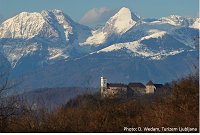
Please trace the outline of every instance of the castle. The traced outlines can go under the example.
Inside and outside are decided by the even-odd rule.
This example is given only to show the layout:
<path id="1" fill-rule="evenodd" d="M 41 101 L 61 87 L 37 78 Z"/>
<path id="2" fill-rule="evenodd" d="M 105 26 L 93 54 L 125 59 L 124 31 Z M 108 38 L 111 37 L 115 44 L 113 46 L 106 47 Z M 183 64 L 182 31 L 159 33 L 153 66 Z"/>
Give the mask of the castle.
<path id="1" fill-rule="evenodd" d="M 103 77 L 101 77 L 101 96 L 104 97 L 122 97 L 129 96 L 135 94 L 142 94 L 140 95 L 147 94 L 152 94 L 157 90 L 161 88 L 162 88 L 163 85 L 161 84 L 155 84 L 151 81 L 150 81 L 145 85 L 139 82 L 133 82 L 128 84 L 128 85 L 120 83 L 109 83 L 107 82 L 107 78 Z"/>

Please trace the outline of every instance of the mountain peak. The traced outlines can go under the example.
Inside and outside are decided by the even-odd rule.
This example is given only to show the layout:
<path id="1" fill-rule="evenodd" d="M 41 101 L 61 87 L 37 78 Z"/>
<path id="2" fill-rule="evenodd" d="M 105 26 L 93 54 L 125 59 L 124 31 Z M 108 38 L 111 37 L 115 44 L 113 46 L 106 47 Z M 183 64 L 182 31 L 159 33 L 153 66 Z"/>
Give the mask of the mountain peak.
<path id="1" fill-rule="evenodd" d="M 63 11 L 57 9 L 53 9 L 52 12 L 57 13 L 63 13 Z"/>
<path id="2" fill-rule="evenodd" d="M 193 24 L 194 20 L 193 18 L 180 16 L 178 15 L 171 15 L 169 16 L 160 18 L 159 20 L 165 23 L 166 23 L 176 26 L 191 26 L 189 25 Z"/>
<path id="3" fill-rule="evenodd" d="M 63 22 L 64 20 L 69 22 L 70 23 L 76 23 L 71 19 L 72 18 L 67 15 L 62 11 L 57 9 L 52 9 L 54 10 L 43 10 L 41 13 L 44 18 L 50 18 L 48 17 L 55 18 L 59 21 L 59 20 Z"/>
<path id="4" fill-rule="evenodd" d="M 131 14 L 131 10 L 129 8 L 123 7 L 118 11 L 118 14 L 124 15 L 125 14 Z"/>
<path id="5" fill-rule="evenodd" d="M 131 10 L 128 8 L 124 7 L 120 9 L 112 18 L 119 19 L 130 19 L 128 20 L 132 19 L 131 15 L 132 16 Z"/>
<path id="6" fill-rule="evenodd" d="M 45 21 L 40 13 L 35 12 L 31 13 L 25 12 L 23 12 L 3 22 L 1 26 L 0 27 L 0 37 L 3 38 L 30 38 L 38 34 L 38 33 L 41 29 Z"/>
<path id="7" fill-rule="evenodd" d="M 138 21 L 142 19 L 140 19 L 141 17 L 137 15 L 132 12 L 131 11 L 129 8 L 123 7 L 118 11 L 117 15 L 118 14 L 120 16 L 124 16 L 125 14 L 125 16 L 129 15 L 132 19 L 134 21 L 138 22 Z"/>
<path id="8" fill-rule="evenodd" d="M 129 8 L 123 7 L 113 16 L 107 21 L 104 27 L 100 28 L 99 29 L 94 31 L 92 36 L 88 38 L 84 44 L 99 44 L 97 45 L 104 43 L 110 35 L 114 34 L 120 35 L 124 34 L 126 32 L 140 21 L 140 17 L 136 16 L 138 15 L 133 14 Z"/>
<path id="9" fill-rule="evenodd" d="M 53 9 L 51 10 L 44 10 L 40 13 L 42 13 L 46 14 L 44 13 L 48 14 L 50 13 L 54 14 L 58 14 L 65 15 L 63 11 L 57 9 Z"/>
<path id="10" fill-rule="evenodd" d="M 115 15 L 111 17 L 107 23 L 107 28 L 108 26 L 110 27 L 114 27 L 116 33 L 123 33 L 130 29 L 133 26 L 140 20 L 140 18 L 136 16 L 136 15 L 131 12 L 129 8 L 124 7 L 120 9 Z"/>

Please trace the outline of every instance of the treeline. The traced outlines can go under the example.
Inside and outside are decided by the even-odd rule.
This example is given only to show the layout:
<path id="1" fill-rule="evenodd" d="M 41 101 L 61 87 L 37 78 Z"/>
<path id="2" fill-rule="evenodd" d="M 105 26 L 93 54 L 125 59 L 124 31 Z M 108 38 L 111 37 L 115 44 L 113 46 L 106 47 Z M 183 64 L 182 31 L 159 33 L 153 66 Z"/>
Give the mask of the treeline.
<path id="1" fill-rule="evenodd" d="M 11 106 L 18 109 L 11 110 L 14 112 L 5 118 L 6 112 L 0 115 L 0 131 L 3 132 L 124 132 L 124 127 L 186 127 L 197 128 L 199 133 L 199 75 L 192 75 L 187 77 L 171 83 L 165 86 L 165 90 L 171 91 L 165 93 L 154 95 L 145 95 L 137 97 L 126 99 L 102 99 L 99 94 L 92 94 L 94 95 L 86 94 L 69 101 L 66 105 L 64 105 L 54 111 L 49 112 L 48 109 L 42 108 L 37 108 L 31 107 L 24 102 L 19 105 Z M 7 113 L 9 113 L 8 109 Z"/>

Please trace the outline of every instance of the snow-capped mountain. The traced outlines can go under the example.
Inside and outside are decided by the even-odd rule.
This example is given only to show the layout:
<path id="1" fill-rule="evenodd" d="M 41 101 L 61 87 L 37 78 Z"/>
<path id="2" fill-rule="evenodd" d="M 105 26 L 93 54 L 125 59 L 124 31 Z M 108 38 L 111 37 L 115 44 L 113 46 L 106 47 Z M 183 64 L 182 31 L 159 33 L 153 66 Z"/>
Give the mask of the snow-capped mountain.
<path id="1" fill-rule="evenodd" d="M 22 13 L 7 20 L 1 24 L 0 31 L 1 31 L 0 36 L 2 38 L 18 38 L 27 39 L 32 38 L 36 35 L 38 35 L 40 31 L 41 31 L 43 26 L 45 22 L 41 14 L 37 13 L 32 13 L 22 12 Z"/>
<path id="2" fill-rule="evenodd" d="M 92 36 L 88 37 L 88 39 L 82 44 L 87 45 L 97 45 L 102 44 L 106 42 L 106 40 L 113 35 L 115 35 L 119 36 L 123 34 L 135 25 L 141 21 L 141 18 L 130 11 L 130 9 L 123 7 L 113 16 L 106 22 L 105 26 L 97 30 L 93 31 L 92 32 Z"/>
<path id="3" fill-rule="evenodd" d="M 124 43 L 115 44 L 98 51 L 97 52 L 97 53 L 108 52 L 117 51 L 122 49 L 126 49 L 128 53 L 129 53 L 134 56 L 144 57 L 150 59 L 160 60 L 165 58 L 169 56 L 175 55 L 183 52 L 187 50 L 188 51 L 190 51 L 190 47 L 188 47 L 183 44 L 175 39 L 164 31 L 160 31 L 144 37 L 136 41 Z M 192 52 L 192 49 L 191 50 Z"/>
<path id="4" fill-rule="evenodd" d="M 189 28 L 189 27 L 198 29 L 198 25 L 199 23 L 197 18 L 195 22 L 195 18 L 184 17 L 176 15 L 166 16 L 168 17 L 163 17 L 159 19 L 154 19 L 151 21 L 146 21 L 139 16 L 136 15 L 129 10 L 131 9 L 125 8 L 121 8 L 119 11 L 106 22 L 105 26 L 93 31 L 91 36 L 87 38 L 86 42 L 80 44 L 83 45 L 95 45 L 93 46 L 101 45 L 105 47 L 109 46 L 110 45 L 118 43 L 127 42 L 138 40 L 143 37 L 146 36 L 150 35 L 154 33 L 162 31 L 166 31 L 168 33 L 173 35 L 178 33 L 173 33 L 176 29 L 185 28 Z"/>
<path id="5" fill-rule="evenodd" d="M 23 12 L 7 20 L 0 25 L 0 38 L 1 50 L 6 56 L 14 68 L 19 61 L 23 58 L 27 57 L 37 55 L 40 57 L 40 64 L 45 63 L 49 61 L 70 58 L 70 50 L 77 47 L 79 41 L 84 41 L 90 34 L 90 28 L 79 24 L 73 21 L 69 16 L 65 15 L 62 11 L 58 10 L 54 10 L 50 11 L 47 10 L 40 13 L 31 13 Z"/>
<path id="6" fill-rule="evenodd" d="M 194 23 L 194 19 L 192 18 L 179 16 L 177 15 L 171 15 L 171 16 L 159 18 L 161 19 L 158 20 L 164 23 L 166 23 L 176 26 L 183 26 L 187 27 L 193 24 Z"/>
<path id="7" fill-rule="evenodd" d="M 25 81 L 20 87 L 24 89 L 32 89 L 48 87 L 63 87 L 68 86 L 93 87 L 97 87 L 99 82 L 98 79 L 102 74 L 109 77 L 109 80 L 116 82 L 123 82 L 138 81 L 145 82 L 149 80 L 154 80 L 161 83 L 175 79 L 192 72 L 194 65 L 198 65 L 199 31 L 199 18 L 196 19 L 174 15 L 157 19 L 144 19 L 132 13 L 130 9 L 123 7 L 101 27 L 95 30 L 77 23 L 68 16 L 59 10 L 45 10 L 40 13 L 35 12 L 33 13 L 23 12 L 3 22 L 0 26 L 0 57 L 6 61 L 11 69 L 11 76 L 15 79 L 22 75 Z"/>
<path id="8" fill-rule="evenodd" d="M 1 38 L 9 38 L 26 39 L 30 39 L 36 37 L 37 37 L 54 40 L 58 39 L 65 38 L 66 41 L 69 41 L 71 35 L 76 34 L 77 34 L 79 40 L 84 40 L 84 35 L 82 35 L 85 30 L 85 33 L 83 34 L 87 34 L 87 30 L 91 30 L 87 27 L 79 24 L 73 21 L 69 16 L 65 15 L 62 11 L 58 10 L 53 10 L 51 11 L 45 10 L 40 13 L 35 12 L 33 13 L 23 12 L 7 20 L 1 24 L 0 29 L 1 32 L 0 35 Z"/>

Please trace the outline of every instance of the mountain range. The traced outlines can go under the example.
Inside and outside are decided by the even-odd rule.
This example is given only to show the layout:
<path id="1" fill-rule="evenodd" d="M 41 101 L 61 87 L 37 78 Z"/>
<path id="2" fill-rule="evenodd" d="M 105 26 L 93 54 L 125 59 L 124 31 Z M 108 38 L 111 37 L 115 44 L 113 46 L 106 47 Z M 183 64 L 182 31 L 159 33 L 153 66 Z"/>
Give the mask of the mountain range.
<path id="1" fill-rule="evenodd" d="M 185 17 L 174 15 L 157 19 L 145 19 L 133 13 L 130 9 L 123 7 L 102 26 L 97 29 L 93 29 L 87 26 L 82 25 L 74 21 L 66 14 L 59 10 L 45 10 L 39 13 L 37 12 L 31 13 L 23 12 L 3 22 L 0 26 L 0 54 L 1 64 L 5 65 L 10 71 L 10 79 L 14 81 L 22 80 L 18 89 L 22 92 L 29 91 L 40 88 L 69 87 L 99 87 L 99 78 L 103 75 L 107 77 L 110 82 L 118 82 L 122 83 L 135 82 L 141 82 L 145 83 L 149 80 L 159 83 L 165 83 L 184 76 L 195 71 L 195 66 L 198 66 L 199 44 L 199 37 L 200 19 Z"/>

